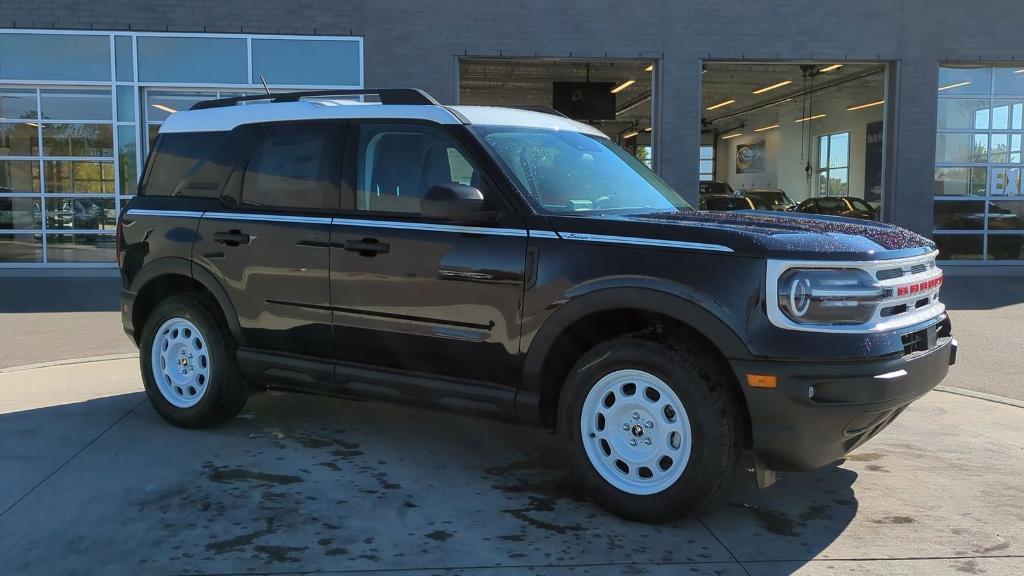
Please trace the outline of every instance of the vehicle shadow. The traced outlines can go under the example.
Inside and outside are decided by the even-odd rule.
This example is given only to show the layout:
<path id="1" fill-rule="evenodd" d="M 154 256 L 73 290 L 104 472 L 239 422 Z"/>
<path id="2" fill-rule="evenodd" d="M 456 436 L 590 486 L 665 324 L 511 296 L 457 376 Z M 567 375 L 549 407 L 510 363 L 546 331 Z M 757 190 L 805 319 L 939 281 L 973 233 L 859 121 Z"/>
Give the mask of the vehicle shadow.
<path id="1" fill-rule="evenodd" d="M 78 312 L 116 311 L 120 309 L 121 280 L 116 277 L 73 277 L 0 277 L 0 313 Z"/>
<path id="2" fill-rule="evenodd" d="M 818 555 L 845 530 L 858 511 L 852 486 L 857 474 L 839 467 L 790 476 L 769 490 L 757 491 L 749 474 L 741 473 L 714 510 L 693 518 L 655 526 L 619 520 L 580 496 L 565 467 L 557 437 L 546 431 L 468 417 L 375 403 L 283 393 L 254 396 L 238 419 L 211 430 L 182 430 L 164 423 L 146 402 L 119 421 L 107 414 L 109 399 L 0 416 L 0 432 L 8 422 L 44 422 L 58 430 L 32 446 L 37 451 L 55 450 L 73 434 L 82 434 L 92 411 L 102 411 L 115 424 L 49 478 L 41 468 L 37 490 L 0 518 L 0 564 L 23 566 L 28 571 L 66 573 L 102 563 L 105 573 L 226 573 L 290 571 L 528 568 L 545 573 L 579 570 L 653 573 L 744 574 L 735 560 L 785 560 L 798 565 Z M 138 393 L 116 397 L 138 402 Z"/>

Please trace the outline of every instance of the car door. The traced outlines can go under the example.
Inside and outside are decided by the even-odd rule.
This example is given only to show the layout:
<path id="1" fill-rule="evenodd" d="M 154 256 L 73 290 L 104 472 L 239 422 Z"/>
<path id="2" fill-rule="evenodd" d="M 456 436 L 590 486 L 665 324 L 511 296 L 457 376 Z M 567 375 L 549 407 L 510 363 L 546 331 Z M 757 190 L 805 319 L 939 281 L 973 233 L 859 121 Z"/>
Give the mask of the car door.
<path id="1" fill-rule="evenodd" d="M 270 124 L 256 131 L 251 154 L 232 174 L 222 199 L 222 207 L 204 213 L 193 250 L 194 260 L 214 274 L 230 297 L 248 348 L 269 352 L 329 358 L 332 354 L 329 280 L 331 216 L 338 207 L 342 160 L 337 148 L 344 128 L 344 123 L 300 123 Z"/>
<path id="2" fill-rule="evenodd" d="M 443 378 L 466 379 L 499 395 L 508 395 L 522 378 L 519 357 L 520 315 L 527 241 L 521 216 L 515 213 L 480 168 L 479 158 L 467 151 L 474 143 L 451 129 L 427 122 L 365 121 L 351 123 L 346 143 L 352 168 L 345 179 L 354 187 L 353 197 L 341 200 L 350 210 L 344 217 L 335 219 L 331 241 L 331 294 L 336 356 L 346 366 L 371 365 Z M 420 215 L 422 195 L 435 184 L 466 184 L 480 189 L 495 218 L 486 224 L 428 221 Z"/>

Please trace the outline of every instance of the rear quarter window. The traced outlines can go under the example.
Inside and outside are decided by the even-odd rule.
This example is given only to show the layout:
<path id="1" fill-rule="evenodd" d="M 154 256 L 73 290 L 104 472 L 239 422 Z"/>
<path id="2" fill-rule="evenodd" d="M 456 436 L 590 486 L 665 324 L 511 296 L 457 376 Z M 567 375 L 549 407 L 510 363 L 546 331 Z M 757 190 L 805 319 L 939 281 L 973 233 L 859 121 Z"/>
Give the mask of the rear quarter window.
<path id="1" fill-rule="evenodd" d="M 143 196 L 177 196 L 211 198 L 217 196 L 221 185 L 234 166 L 239 146 L 235 146 L 234 152 L 227 146 L 222 146 L 229 132 L 183 132 L 179 133 L 162 133 L 157 142 L 139 193 Z"/>

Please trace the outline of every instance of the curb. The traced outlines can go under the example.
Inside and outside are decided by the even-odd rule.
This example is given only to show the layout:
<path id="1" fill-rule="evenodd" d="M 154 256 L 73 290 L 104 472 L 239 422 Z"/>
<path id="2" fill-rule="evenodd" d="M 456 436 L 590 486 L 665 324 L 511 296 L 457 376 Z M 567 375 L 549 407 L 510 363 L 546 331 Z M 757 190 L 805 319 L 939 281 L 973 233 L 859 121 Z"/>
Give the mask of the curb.
<path id="1" fill-rule="evenodd" d="M 940 385 L 935 387 L 936 391 L 973 398 L 1020 408 L 1024 408 L 1024 401 L 1007 398 L 991 394 L 954 387 Z"/>
<path id="2" fill-rule="evenodd" d="M 138 353 L 124 353 L 83 358 L 79 358 L 60 360 L 34 364 L 10 367 L 6 368 L 0 368 L 0 374 L 4 374 L 44 368 L 70 365 L 120 360 L 138 358 Z"/>

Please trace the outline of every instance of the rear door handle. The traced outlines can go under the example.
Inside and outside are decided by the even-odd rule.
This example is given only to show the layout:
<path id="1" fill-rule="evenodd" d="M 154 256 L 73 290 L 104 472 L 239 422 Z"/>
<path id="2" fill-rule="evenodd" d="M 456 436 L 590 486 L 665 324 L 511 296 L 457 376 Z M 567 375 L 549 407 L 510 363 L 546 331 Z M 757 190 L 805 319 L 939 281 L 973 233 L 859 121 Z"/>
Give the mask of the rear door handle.
<path id="1" fill-rule="evenodd" d="M 378 240 L 374 238 L 365 238 L 361 240 L 346 240 L 343 246 L 346 251 L 357 252 L 362 256 L 373 257 L 379 254 L 387 254 L 390 249 L 389 244 Z"/>
<path id="2" fill-rule="evenodd" d="M 214 233 L 213 238 L 214 242 L 222 245 L 233 246 L 246 245 L 250 243 L 252 238 L 249 234 L 244 233 L 238 230 L 231 230 L 226 232 L 218 232 Z"/>

